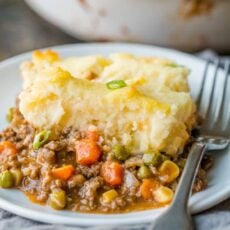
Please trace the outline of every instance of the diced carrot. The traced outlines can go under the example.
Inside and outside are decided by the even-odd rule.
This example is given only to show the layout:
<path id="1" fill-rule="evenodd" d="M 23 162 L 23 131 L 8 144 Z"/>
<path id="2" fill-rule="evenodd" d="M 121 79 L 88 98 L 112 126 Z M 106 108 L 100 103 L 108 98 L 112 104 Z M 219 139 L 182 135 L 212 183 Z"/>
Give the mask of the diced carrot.
<path id="1" fill-rule="evenodd" d="M 82 139 L 84 140 L 77 141 L 75 148 L 76 148 L 76 159 L 77 163 L 84 165 L 90 165 L 98 161 L 101 155 L 101 150 L 97 143 L 96 142 L 89 139 Z"/>
<path id="2" fill-rule="evenodd" d="M 15 144 L 11 143 L 13 142 L 8 141 L 4 141 L 0 143 L 0 157 L 1 159 L 7 157 L 11 155 L 17 154 L 17 150 Z"/>
<path id="3" fill-rule="evenodd" d="M 101 174 L 103 178 L 106 183 L 113 186 L 117 186 L 122 184 L 124 170 L 121 164 L 120 164 L 116 162 L 106 161 L 102 166 L 101 170 Z"/>
<path id="4" fill-rule="evenodd" d="M 56 168 L 52 170 L 52 174 L 55 178 L 63 180 L 68 180 L 73 174 L 75 170 L 73 166 L 71 165 L 67 165 L 59 168 Z"/>
<path id="5" fill-rule="evenodd" d="M 149 199 L 153 198 L 153 193 L 159 186 L 159 182 L 153 179 L 144 179 L 142 185 L 141 183 L 140 190 L 141 194 L 144 199 Z"/>
<path id="6" fill-rule="evenodd" d="M 97 132 L 98 131 L 88 131 L 87 134 L 87 139 L 97 142 L 99 140 L 99 136 Z"/>

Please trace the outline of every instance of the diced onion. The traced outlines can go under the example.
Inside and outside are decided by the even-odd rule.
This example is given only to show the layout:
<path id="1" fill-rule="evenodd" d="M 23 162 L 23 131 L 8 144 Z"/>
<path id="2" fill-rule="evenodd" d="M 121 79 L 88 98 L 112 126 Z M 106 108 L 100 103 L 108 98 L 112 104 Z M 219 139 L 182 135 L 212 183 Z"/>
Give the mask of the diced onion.
<path id="1" fill-rule="evenodd" d="M 130 172 L 131 171 L 125 170 L 124 177 L 124 182 L 125 184 L 128 188 L 133 187 L 138 187 L 140 183 L 139 183 L 138 179 Z"/>

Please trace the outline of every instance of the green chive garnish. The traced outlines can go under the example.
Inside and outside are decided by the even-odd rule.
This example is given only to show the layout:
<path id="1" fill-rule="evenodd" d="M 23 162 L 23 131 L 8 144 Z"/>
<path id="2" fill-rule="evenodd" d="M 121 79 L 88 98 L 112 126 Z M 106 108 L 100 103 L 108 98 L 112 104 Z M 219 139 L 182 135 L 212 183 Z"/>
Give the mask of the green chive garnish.
<path id="1" fill-rule="evenodd" d="M 117 89 L 122 88 L 127 86 L 127 85 L 124 80 L 112 80 L 114 81 L 107 82 L 106 85 L 108 89 Z"/>
<path id="2" fill-rule="evenodd" d="M 179 68 L 185 68 L 185 66 L 174 63 L 171 63 L 167 65 L 170 67 L 175 68 L 181 67 Z"/>
<path id="3" fill-rule="evenodd" d="M 46 130 L 44 130 L 40 132 L 36 135 L 35 136 L 33 143 L 33 149 L 36 150 L 38 149 L 45 144 L 48 140 L 50 136 L 51 132 L 52 131 Z"/>
<path id="4" fill-rule="evenodd" d="M 170 63 L 169 66 L 175 68 L 180 67 L 175 63 Z"/>

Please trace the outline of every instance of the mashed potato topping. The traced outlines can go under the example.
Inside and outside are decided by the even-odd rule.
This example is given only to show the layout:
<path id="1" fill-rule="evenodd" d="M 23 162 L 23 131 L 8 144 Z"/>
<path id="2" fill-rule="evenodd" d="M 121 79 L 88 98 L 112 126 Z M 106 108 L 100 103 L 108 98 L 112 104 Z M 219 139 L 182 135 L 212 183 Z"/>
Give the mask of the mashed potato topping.
<path id="1" fill-rule="evenodd" d="M 21 66 L 21 71 L 24 82 L 23 89 L 19 97 L 20 101 L 19 108 L 26 120 L 38 129 L 51 129 L 60 130 L 71 125 L 83 131 L 91 125 L 95 125 L 100 133 L 111 145 L 119 143 L 127 147 L 132 154 L 143 153 L 149 150 L 158 150 L 170 155 L 176 155 L 182 152 L 189 138 L 191 129 L 195 123 L 195 106 L 188 91 L 187 76 L 189 72 L 185 67 L 179 65 L 168 59 L 145 57 L 139 57 L 129 54 L 113 54 L 107 57 L 99 55 L 61 59 L 53 50 L 43 52 L 35 52 L 32 60 L 25 63 Z M 123 80 L 126 84 L 125 88 L 109 89 L 106 84 L 114 80 Z"/>

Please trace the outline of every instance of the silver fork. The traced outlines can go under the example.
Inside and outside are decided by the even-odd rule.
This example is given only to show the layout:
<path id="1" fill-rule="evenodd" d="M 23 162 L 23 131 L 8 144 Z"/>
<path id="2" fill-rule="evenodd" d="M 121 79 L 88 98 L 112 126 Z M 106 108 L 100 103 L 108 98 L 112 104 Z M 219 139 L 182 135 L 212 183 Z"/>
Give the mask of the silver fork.
<path id="1" fill-rule="evenodd" d="M 220 68 L 220 62 L 218 60 L 214 62 L 214 74 L 211 80 L 210 78 L 209 69 L 211 62 L 209 61 L 206 63 L 201 85 L 197 101 L 198 111 L 205 119 L 200 129 L 200 133 L 196 138 L 190 150 L 186 164 L 181 177 L 172 203 L 168 209 L 153 223 L 149 227 L 148 229 L 161 230 L 190 230 L 194 229 L 194 226 L 188 206 L 188 202 L 192 186 L 200 164 L 202 157 L 207 150 L 217 150 L 224 149 L 229 145 L 230 129 L 230 90 L 228 90 L 229 72 L 229 62 L 224 63 L 224 74 L 222 87 L 217 93 L 217 78 Z M 205 94 L 208 91 L 205 89 L 211 89 L 208 97 Z M 210 87 L 207 86 L 210 81 L 212 82 Z M 204 101 L 205 98 L 208 98 L 208 103 Z M 215 96 L 217 97 L 214 101 Z M 213 64 L 211 68 L 213 68 Z"/>

